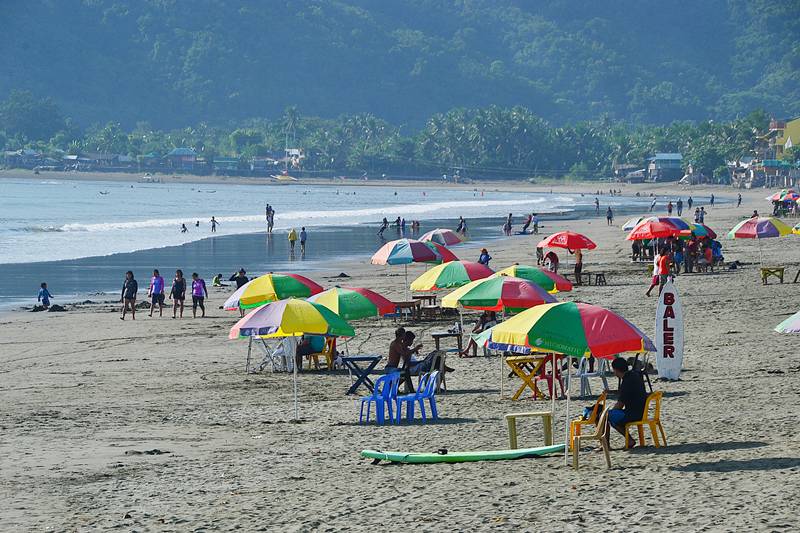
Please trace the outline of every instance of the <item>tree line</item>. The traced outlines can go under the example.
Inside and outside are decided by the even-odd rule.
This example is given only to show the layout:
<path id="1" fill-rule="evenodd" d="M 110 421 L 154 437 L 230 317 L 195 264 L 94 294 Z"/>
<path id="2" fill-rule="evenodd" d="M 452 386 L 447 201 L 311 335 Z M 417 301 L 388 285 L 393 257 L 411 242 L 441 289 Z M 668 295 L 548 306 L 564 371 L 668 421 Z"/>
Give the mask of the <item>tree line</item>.
<path id="1" fill-rule="evenodd" d="M 761 110 L 732 121 L 679 121 L 657 126 L 634 125 L 605 118 L 555 126 L 523 107 L 458 108 L 432 115 L 416 132 L 390 123 L 368 112 L 329 118 L 302 115 L 294 106 L 275 119 L 256 118 L 229 125 L 200 125 L 167 131 L 155 129 L 143 121 L 128 131 L 115 122 L 80 128 L 48 98 L 38 98 L 29 92 L 16 91 L 0 104 L 0 148 L 7 150 L 31 148 L 54 157 L 96 152 L 142 157 L 151 153 L 159 157 L 178 147 L 191 147 L 208 162 L 219 157 L 238 157 L 243 164 L 258 156 L 282 155 L 285 144 L 304 150 L 303 171 L 336 174 L 437 175 L 456 172 L 466 177 L 564 177 L 593 179 L 610 176 L 615 164 L 641 164 L 656 152 L 681 152 L 686 164 L 692 163 L 696 171 L 723 180 L 727 175 L 726 162 L 754 154 L 757 135 L 766 131 L 770 117 Z"/>

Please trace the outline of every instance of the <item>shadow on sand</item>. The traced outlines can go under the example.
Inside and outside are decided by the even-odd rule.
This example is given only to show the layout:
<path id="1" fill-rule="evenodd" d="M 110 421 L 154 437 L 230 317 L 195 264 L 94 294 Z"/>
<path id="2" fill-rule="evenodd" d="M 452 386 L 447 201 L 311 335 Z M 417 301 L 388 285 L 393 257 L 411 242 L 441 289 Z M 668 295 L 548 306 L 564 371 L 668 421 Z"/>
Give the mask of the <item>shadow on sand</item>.
<path id="1" fill-rule="evenodd" d="M 699 462 L 681 466 L 670 467 L 669 470 L 684 472 L 724 472 L 747 471 L 765 471 L 787 469 L 800 467 L 800 457 L 766 457 L 741 460 L 724 460 L 708 462 Z"/>
<path id="2" fill-rule="evenodd" d="M 629 453 L 644 454 L 672 454 L 695 453 L 704 453 L 735 450 L 752 449 L 766 446 L 767 442 L 753 441 L 729 441 L 731 442 L 705 443 L 686 443 L 673 445 L 669 445 L 665 447 L 657 448 L 650 446 L 633 448 Z"/>

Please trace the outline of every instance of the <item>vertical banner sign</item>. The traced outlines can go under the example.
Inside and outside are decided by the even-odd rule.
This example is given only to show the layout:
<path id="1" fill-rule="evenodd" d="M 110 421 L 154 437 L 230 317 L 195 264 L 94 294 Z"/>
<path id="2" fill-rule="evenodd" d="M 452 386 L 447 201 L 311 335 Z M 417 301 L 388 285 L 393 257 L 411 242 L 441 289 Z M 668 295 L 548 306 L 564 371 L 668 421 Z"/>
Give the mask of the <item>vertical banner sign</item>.
<path id="1" fill-rule="evenodd" d="M 657 350 L 656 365 L 660 378 L 675 380 L 680 379 L 684 347 L 684 325 L 682 309 L 678 294 L 672 281 L 668 280 L 662 288 L 656 312 L 656 337 L 655 342 Z"/>

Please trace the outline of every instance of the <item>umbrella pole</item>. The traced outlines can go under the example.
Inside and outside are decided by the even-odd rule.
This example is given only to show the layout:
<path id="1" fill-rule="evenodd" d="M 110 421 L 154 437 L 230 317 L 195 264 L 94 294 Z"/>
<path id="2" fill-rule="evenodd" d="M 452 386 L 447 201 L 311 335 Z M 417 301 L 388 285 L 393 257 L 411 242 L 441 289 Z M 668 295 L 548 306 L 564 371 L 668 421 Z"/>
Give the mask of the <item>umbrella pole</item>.
<path id="1" fill-rule="evenodd" d="M 565 441 L 564 464 L 568 466 L 568 456 L 570 444 L 569 439 L 569 427 L 571 423 L 570 416 L 571 382 L 570 384 L 571 368 L 569 357 L 567 355 L 567 367 L 568 371 L 567 376 L 567 382 L 566 389 L 567 387 L 565 418 Z"/>
<path id="2" fill-rule="evenodd" d="M 408 283 L 407 268 L 407 264 L 404 264 L 404 270 L 405 288 L 408 299 L 410 300 L 410 288 Z"/>
<path id="3" fill-rule="evenodd" d="M 294 404 L 294 419 L 295 421 L 299 420 L 298 407 L 297 379 L 298 375 L 297 364 L 297 360 L 293 366 L 293 382 Z"/>
<path id="4" fill-rule="evenodd" d="M 245 369 L 246 373 L 249 372 L 251 358 L 252 344 L 252 336 L 249 336 L 248 349 L 247 354 L 246 367 Z"/>
<path id="5" fill-rule="evenodd" d="M 504 378 L 505 374 L 503 365 L 504 361 L 504 356 L 501 351 L 499 359 L 500 363 L 500 399 L 502 400 L 504 396 Z M 504 322 L 505 320 L 505 308 L 501 308 L 501 315 Z"/>
<path id="6" fill-rule="evenodd" d="M 555 427 L 555 404 L 556 382 L 557 373 L 556 358 L 556 354 L 554 351 L 551 355 L 552 371 L 550 384 L 551 384 L 550 390 L 551 396 L 551 426 L 550 430 L 552 435 L 556 433 L 554 431 Z"/>

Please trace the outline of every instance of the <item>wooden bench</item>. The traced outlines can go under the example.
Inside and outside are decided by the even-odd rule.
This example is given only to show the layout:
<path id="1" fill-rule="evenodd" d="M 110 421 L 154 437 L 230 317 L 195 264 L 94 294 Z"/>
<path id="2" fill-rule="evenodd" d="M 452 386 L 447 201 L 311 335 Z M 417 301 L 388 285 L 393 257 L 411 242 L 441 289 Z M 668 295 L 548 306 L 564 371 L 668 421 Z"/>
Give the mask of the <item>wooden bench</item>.
<path id="1" fill-rule="evenodd" d="M 771 266 L 769 267 L 761 267 L 760 270 L 762 281 L 764 285 L 768 284 L 768 278 L 772 276 L 777 278 L 780 280 L 780 284 L 784 282 L 785 267 Z"/>
<path id="2" fill-rule="evenodd" d="M 517 433 L 516 418 L 540 417 L 543 421 L 544 425 L 544 446 L 551 446 L 553 441 L 552 428 L 552 421 L 553 413 L 550 411 L 540 411 L 538 412 L 526 412 L 506 414 L 505 417 L 508 427 L 509 449 L 517 449 Z"/>

